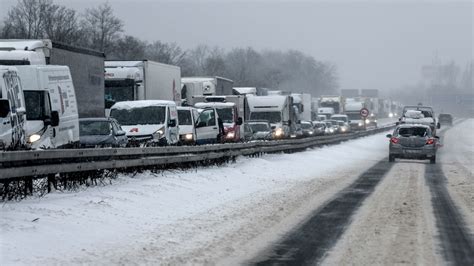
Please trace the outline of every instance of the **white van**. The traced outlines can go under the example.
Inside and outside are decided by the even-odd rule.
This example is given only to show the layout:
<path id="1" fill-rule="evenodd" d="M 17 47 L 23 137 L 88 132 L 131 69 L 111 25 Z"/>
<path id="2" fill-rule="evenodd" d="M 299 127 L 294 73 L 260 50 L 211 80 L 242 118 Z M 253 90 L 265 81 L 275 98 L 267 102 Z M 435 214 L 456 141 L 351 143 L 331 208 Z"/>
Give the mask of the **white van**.
<path id="1" fill-rule="evenodd" d="M 27 144 L 33 149 L 62 148 L 76 147 L 79 143 L 79 127 L 78 112 L 75 92 L 69 68 L 67 66 L 41 65 L 34 65 L 30 66 L 16 66 L 22 84 L 26 113 L 26 130 Z"/>
<path id="2" fill-rule="evenodd" d="M 26 118 L 26 113 L 22 87 L 20 80 L 17 74 L 17 69 L 14 67 L 0 66 L 0 150 L 12 150 L 26 147 L 26 138 L 25 134 Z"/>
<path id="3" fill-rule="evenodd" d="M 178 113 L 176 103 L 172 101 L 158 100 L 140 100 L 138 101 L 129 101 L 117 102 L 111 107 L 110 116 L 116 119 L 121 125 L 129 140 L 129 145 L 134 146 L 145 146 L 168 145 L 178 144 L 179 138 Z"/>

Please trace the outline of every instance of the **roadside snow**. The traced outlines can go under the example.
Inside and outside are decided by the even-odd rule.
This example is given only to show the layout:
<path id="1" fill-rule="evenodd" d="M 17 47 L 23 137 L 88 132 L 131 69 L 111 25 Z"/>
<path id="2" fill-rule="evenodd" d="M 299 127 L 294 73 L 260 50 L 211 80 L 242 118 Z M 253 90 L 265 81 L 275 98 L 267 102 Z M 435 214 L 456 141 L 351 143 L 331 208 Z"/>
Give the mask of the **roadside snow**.
<path id="1" fill-rule="evenodd" d="M 167 171 L 158 174 L 147 172 L 132 177 L 122 175 L 112 185 L 92 188 L 79 192 L 57 192 L 49 194 L 42 198 L 32 198 L 17 202 L 7 202 L 0 207 L 0 265 L 19 264 L 102 264 L 115 263 L 138 264 L 147 263 L 154 264 L 165 261 L 179 264 L 202 262 L 193 260 L 198 255 L 206 255 L 211 262 L 218 257 L 212 257 L 216 249 L 224 250 L 226 255 L 238 252 L 227 246 L 234 240 L 218 241 L 223 234 L 227 235 L 248 223 L 257 224 L 265 229 L 265 221 L 255 220 L 252 212 L 259 212 L 259 204 L 263 202 L 280 204 L 266 208 L 271 215 L 272 208 L 283 209 L 286 201 L 271 196 L 297 198 L 299 192 L 290 189 L 312 182 L 314 186 L 333 182 L 339 176 L 356 178 L 357 174 L 387 155 L 388 149 L 385 133 L 343 143 L 339 145 L 320 148 L 294 154 L 267 155 L 259 158 L 239 158 L 236 163 L 221 167 L 210 167 L 187 171 Z M 213 247 L 206 250 L 209 254 L 198 254 L 191 252 L 205 246 Z M 259 228 L 247 234 L 254 236 L 263 228 Z M 141 254 L 149 248 L 154 252 Z M 194 257 L 180 257 L 184 253 Z M 244 206 L 248 213 L 241 213 Z M 201 230 L 206 233 L 197 235 Z M 222 243 L 217 246 L 210 243 Z"/>

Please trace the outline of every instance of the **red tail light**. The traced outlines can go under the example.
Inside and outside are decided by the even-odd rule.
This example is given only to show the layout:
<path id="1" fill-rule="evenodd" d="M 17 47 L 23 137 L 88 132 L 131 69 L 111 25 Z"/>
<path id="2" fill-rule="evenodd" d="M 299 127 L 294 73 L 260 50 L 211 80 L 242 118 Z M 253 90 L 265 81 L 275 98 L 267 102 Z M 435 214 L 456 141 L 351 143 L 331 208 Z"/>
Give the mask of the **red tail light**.
<path id="1" fill-rule="evenodd" d="M 390 142 L 394 144 L 398 144 L 399 143 L 399 139 L 395 137 L 392 137 L 390 140 Z"/>
<path id="2" fill-rule="evenodd" d="M 433 145 L 435 143 L 435 139 L 433 138 L 431 138 L 427 140 L 426 143 L 428 145 Z"/>

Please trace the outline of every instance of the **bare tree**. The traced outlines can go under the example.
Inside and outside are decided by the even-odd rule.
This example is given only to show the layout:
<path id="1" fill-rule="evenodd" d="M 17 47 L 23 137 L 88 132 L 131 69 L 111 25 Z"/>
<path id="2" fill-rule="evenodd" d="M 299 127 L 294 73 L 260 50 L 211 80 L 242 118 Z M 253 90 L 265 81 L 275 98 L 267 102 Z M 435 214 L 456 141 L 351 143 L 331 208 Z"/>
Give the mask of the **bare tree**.
<path id="1" fill-rule="evenodd" d="M 120 38 L 120 33 L 123 32 L 123 22 L 113 14 L 113 10 L 109 3 L 105 2 L 97 7 L 86 9 L 82 23 L 82 28 L 85 34 L 89 37 L 87 45 L 91 48 L 105 52 L 106 54 L 112 51 L 114 43 Z"/>
<path id="2" fill-rule="evenodd" d="M 55 5 L 50 5 L 46 11 L 49 15 L 44 17 L 44 27 L 45 33 L 49 39 L 56 41 L 67 43 L 75 43 L 80 36 L 80 33 L 76 11 L 72 9 L 69 9 L 63 6 Z"/>
<path id="3" fill-rule="evenodd" d="M 47 12 L 52 5 L 52 0 L 19 0 L 16 6 L 12 7 L 4 21 L 5 26 L 4 26 L 2 34 L 4 38 L 15 38 L 36 39 L 45 37 L 44 28 L 45 15 L 47 17 Z"/>
<path id="4" fill-rule="evenodd" d="M 167 64 L 177 65 L 181 65 L 181 64 L 187 54 L 175 43 L 164 43 L 160 41 L 156 41 L 146 47 L 146 58 L 152 60 Z"/>
<path id="5" fill-rule="evenodd" d="M 147 45 L 146 42 L 142 41 L 139 39 L 132 36 L 126 35 L 118 40 L 114 46 L 113 51 L 110 56 L 110 59 L 117 60 L 141 60 L 145 58 L 145 54 Z"/>
<path id="6" fill-rule="evenodd" d="M 68 43 L 72 43 L 76 41 L 79 35 L 77 18 L 75 10 L 69 9 L 63 6 L 56 5 L 50 0 L 19 0 L 17 4 L 9 12 L 4 22 L 4 26 L 1 32 L 3 38 L 16 38 L 33 39 L 48 38 L 54 41 L 58 41 Z"/>

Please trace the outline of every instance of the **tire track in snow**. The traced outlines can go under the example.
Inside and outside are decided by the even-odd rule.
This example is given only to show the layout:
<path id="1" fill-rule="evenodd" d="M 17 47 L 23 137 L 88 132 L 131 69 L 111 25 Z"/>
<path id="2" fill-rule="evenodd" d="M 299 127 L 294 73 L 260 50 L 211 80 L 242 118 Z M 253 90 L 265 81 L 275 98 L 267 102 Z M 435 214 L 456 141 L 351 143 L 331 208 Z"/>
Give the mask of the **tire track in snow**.
<path id="1" fill-rule="evenodd" d="M 430 189 L 433 208 L 442 248 L 443 254 L 446 261 L 455 265 L 474 265 L 474 237 L 470 232 L 462 216 L 454 202 L 450 196 L 446 186 L 447 180 L 440 165 L 426 165 L 425 178 Z"/>
<path id="2" fill-rule="evenodd" d="M 314 264 L 320 262 L 330 248 L 334 246 L 351 222 L 351 218 L 361 205 L 366 198 L 374 191 L 376 186 L 390 170 L 393 165 L 385 158 L 360 175 L 356 181 L 340 192 L 336 196 L 314 212 L 308 220 L 291 232 L 282 240 L 250 262 L 257 265 L 291 264 L 298 265 Z"/>

